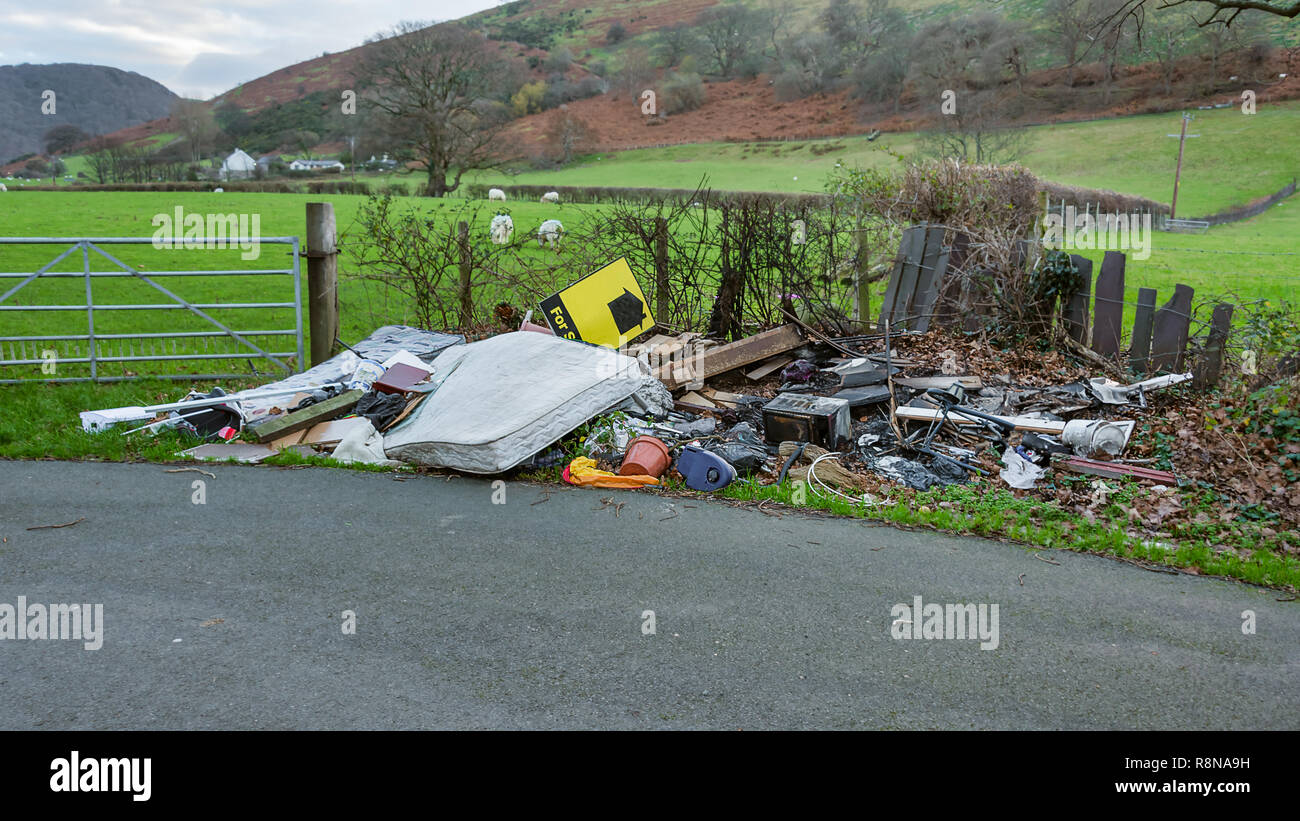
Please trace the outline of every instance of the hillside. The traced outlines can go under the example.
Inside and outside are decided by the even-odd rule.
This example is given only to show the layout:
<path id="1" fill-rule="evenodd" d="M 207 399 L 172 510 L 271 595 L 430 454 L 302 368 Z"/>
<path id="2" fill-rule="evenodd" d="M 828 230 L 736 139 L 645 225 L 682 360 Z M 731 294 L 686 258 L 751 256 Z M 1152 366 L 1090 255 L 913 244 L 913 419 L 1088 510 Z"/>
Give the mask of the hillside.
<path id="1" fill-rule="evenodd" d="M 42 136 L 56 125 L 72 125 L 92 135 L 108 133 L 166 116 L 177 96 L 161 84 L 139 74 L 105 66 L 77 64 L 59 64 L 39 65 L 24 64 L 13 66 L 0 66 L 0 163 L 24 154 L 43 151 Z M 42 112 L 43 93 L 47 90 L 55 91 L 54 113 L 48 114 Z"/>

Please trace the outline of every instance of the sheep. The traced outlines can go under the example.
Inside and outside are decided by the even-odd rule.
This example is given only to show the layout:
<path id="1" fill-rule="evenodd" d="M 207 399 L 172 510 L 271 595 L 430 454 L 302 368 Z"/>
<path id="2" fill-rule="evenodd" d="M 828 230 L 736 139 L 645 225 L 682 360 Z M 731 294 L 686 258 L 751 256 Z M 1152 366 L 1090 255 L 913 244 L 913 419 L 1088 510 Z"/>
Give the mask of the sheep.
<path id="1" fill-rule="evenodd" d="M 558 192 L 553 191 L 545 193 L 540 200 L 543 203 L 553 203 L 558 204 L 560 200 Z"/>
<path id="2" fill-rule="evenodd" d="M 538 231 L 537 238 L 539 247 L 547 246 L 552 247 L 558 242 L 564 233 L 564 229 L 560 221 L 555 219 L 548 219 L 542 223 Z"/>
<path id="3" fill-rule="evenodd" d="M 504 214 L 499 214 L 492 218 L 489 232 L 492 243 L 497 244 L 509 244 L 513 231 L 513 222 L 511 216 Z"/>
<path id="4" fill-rule="evenodd" d="M 224 188 L 220 187 L 218 187 L 213 189 L 214 194 L 215 193 L 224 193 Z"/>
<path id="5" fill-rule="evenodd" d="M 504 190 L 497 188 L 491 188 L 488 193 L 488 199 L 491 201 L 506 201 L 507 198 Z"/>
<path id="6" fill-rule="evenodd" d="M 7 187 L 2 183 L 0 183 L 0 192 L 2 192 L 7 191 Z"/>

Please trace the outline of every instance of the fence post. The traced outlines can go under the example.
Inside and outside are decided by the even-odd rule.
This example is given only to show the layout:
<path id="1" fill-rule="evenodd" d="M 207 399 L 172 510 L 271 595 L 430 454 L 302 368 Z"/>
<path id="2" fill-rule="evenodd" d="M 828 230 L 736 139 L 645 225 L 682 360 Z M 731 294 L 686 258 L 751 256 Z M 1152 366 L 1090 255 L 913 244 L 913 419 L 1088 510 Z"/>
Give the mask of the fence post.
<path id="1" fill-rule="evenodd" d="M 866 242 L 866 230 L 863 226 L 862 210 L 860 206 L 856 213 L 856 250 L 854 279 L 855 291 L 855 311 L 859 333 L 868 333 L 871 322 L 869 269 L 869 249 Z"/>
<path id="2" fill-rule="evenodd" d="M 469 226 L 467 221 L 459 221 L 457 229 L 457 242 L 458 246 L 460 283 L 459 287 L 460 307 L 460 326 L 462 331 L 468 331 L 472 323 L 471 275 L 472 267 L 472 262 L 469 241 Z"/>
<path id="3" fill-rule="evenodd" d="M 662 217 L 655 217 L 654 258 L 656 297 L 656 317 L 658 322 L 667 322 L 670 311 L 669 291 L 670 287 L 669 274 L 667 262 L 667 220 Z"/>
<path id="4" fill-rule="evenodd" d="M 1205 347 L 1197 367 L 1193 385 L 1198 388 L 1210 387 L 1218 384 L 1222 369 L 1223 354 L 1230 328 L 1234 305 L 1227 303 L 1218 303 L 1213 310 L 1211 326 Z"/>
<path id="5" fill-rule="evenodd" d="M 311 365 L 316 365 L 330 358 L 336 338 L 339 334 L 339 312 L 337 290 L 337 256 L 335 216 L 331 202 L 310 203 L 306 203 L 306 219 L 309 321 L 311 341 Z"/>

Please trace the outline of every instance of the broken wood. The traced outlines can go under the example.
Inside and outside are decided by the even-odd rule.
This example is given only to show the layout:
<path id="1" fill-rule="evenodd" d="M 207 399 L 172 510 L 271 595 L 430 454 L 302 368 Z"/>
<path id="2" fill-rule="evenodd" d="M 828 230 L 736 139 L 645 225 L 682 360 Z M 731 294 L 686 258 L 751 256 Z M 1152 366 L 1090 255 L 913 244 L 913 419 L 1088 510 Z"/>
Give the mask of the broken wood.
<path id="1" fill-rule="evenodd" d="M 698 367 L 690 370 L 690 376 L 696 380 L 702 380 L 787 351 L 804 343 L 804 339 L 796 325 L 784 325 L 737 341 L 716 347 L 695 358 Z M 672 390 L 690 380 L 681 378 L 680 368 L 669 372 L 663 367 L 654 374 Z"/>
<path id="2" fill-rule="evenodd" d="M 255 428 L 258 442 L 265 443 L 282 437 L 288 434 L 309 428 L 321 422 L 332 420 L 351 412 L 364 393 L 361 389 L 355 389 L 262 424 Z"/>
<path id="3" fill-rule="evenodd" d="M 1172 473 L 1139 466 L 1113 462 L 1105 462 L 1077 457 L 1060 458 L 1053 462 L 1056 467 L 1078 473 L 1116 479 L 1127 477 L 1172 486 L 1176 485 L 1177 477 Z"/>
<path id="4" fill-rule="evenodd" d="M 782 355 L 770 359 L 753 370 L 748 372 L 746 376 L 749 380 L 757 381 L 778 370 L 783 368 L 793 362 L 796 358 L 786 355 Z"/>

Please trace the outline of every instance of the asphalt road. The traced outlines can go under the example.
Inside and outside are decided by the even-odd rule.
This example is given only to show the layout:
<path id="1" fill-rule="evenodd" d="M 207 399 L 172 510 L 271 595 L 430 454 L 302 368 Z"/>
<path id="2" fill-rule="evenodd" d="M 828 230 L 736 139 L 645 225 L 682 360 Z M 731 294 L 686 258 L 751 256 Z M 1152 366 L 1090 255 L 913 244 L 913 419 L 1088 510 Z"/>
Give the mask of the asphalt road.
<path id="1" fill-rule="evenodd" d="M 91 651 L 75 640 L 0 640 L 0 728 L 96 729 L 291 728 L 938 728 L 1295 729 L 1300 727 L 1300 602 L 1279 602 L 1277 592 L 1206 578 L 1152 572 L 1108 559 L 963 538 L 791 514 L 777 517 L 694 499 L 668 499 L 646 492 L 556 489 L 506 482 L 503 505 L 488 481 L 320 470 L 211 466 L 215 479 L 158 465 L 0 462 L 0 602 L 103 604 L 103 647 Z M 987 651 L 971 639 L 894 639 L 891 608 L 919 596 L 926 602 L 998 605 L 998 647 Z M 1244 610 L 1255 612 L 1256 634 L 1242 633 Z M 206 482 L 204 504 L 194 504 L 194 480 Z M 345 633 L 345 610 L 355 614 L 355 633 Z M 644 633 L 646 610 L 654 611 L 654 634 Z M 26 530 L 83 518 L 71 527 Z"/>

